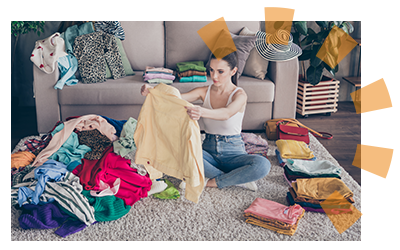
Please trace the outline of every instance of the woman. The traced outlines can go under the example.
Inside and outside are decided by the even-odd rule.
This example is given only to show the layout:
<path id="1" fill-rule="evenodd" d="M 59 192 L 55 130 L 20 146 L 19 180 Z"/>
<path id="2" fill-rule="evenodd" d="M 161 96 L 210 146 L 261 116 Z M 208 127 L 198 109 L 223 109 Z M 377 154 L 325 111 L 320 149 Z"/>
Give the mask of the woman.
<path id="1" fill-rule="evenodd" d="M 203 106 L 186 107 L 188 115 L 194 120 L 199 120 L 202 116 L 204 121 L 206 135 L 203 145 L 203 151 L 204 171 L 205 177 L 209 179 L 205 186 L 221 188 L 234 185 L 241 186 L 256 191 L 257 187 L 254 181 L 262 178 L 268 174 L 270 170 L 270 162 L 266 158 L 259 155 L 250 155 L 246 153 L 243 141 L 240 134 L 242 129 L 242 123 L 247 101 L 247 96 L 244 90 L 234 84 L 237 80 L 237 59 L 235 53 L 231 53 L 220 60 L 215 58 L 212 54 L 209 68 L 210 74 L 213 84 L 209 86 L 199 87 L 192 90 L 190 92 L 181 94 L 181 98 L 189 102 L 193 102 L 199 99 L 203 100 Z M 150 85 L 146 84 L 142 86 L 141 94 L 145 96 L 149 93 Z"/>

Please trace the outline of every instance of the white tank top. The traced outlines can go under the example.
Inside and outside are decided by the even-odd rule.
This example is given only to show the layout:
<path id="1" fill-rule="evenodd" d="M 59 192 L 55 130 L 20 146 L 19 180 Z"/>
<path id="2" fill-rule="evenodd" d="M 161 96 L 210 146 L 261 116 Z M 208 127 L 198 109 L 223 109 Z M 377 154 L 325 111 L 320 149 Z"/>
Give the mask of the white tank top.
<path id="1" fill-rule="evenodd" d="M 242 112 L 238 112 L 227 120 L 217 120 L 206 118 L 202 118 L 205 126 L 205 132 L 209 134 L 228 135 L 236 135 L 241 133 L 242 127 L 242 123 L 244 115 L 244 111 Z M 210 90 L 212 86 L 211 84 L 207 91 L 203 105 L 204 108 L 213 109 L 211 105 L 210 96 Z M 226 107 L 232 102 L 232 98 L 235 93 L 240 89 L 240 87 L 236 87 L 236 88 L 230 95 L 227 102 Z"/>

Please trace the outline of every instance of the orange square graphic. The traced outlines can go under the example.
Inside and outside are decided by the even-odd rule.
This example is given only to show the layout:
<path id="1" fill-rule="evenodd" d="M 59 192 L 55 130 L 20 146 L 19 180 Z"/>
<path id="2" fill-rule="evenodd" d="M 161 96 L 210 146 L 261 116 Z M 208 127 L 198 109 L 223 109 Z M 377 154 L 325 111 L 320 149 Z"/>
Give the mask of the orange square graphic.
<path id="1" fill-rule="evenodd" d="M 222 17 L 208 24 L 202 28 L 197 31 L 197 32 L 210 50 L 214 54 L 217 59 L 220 59 L 233 52 L 237 50 L 224 18 Z"/>
<path id="2" fill-rule="evenodd" d="M 290 34 L 291 30 L 294 13 L 294 9 L 281 8 L 277 7 L 265 7 L 265 32 L 268 34 L 274 34 L 278 32 L 279 30 L 283 30 L 287 31 L 288 34 Z M 288 45 L 289 38 L 288 40 L 283 40 L 273 41 L 278 43 L 279 44 Z M 267 44 L 272 42 L 266 40 Z"/>
<path id="3" fill-rule="evenodd" d="M 338 192 L 334 191 L 325 201 L 321 202 L 321 206 L 325 212 L 328 217 L 331 221 L 336 229 L 340 234 L 342 233 L 352 226 L 362 215 L 362 213 L 357 209 L 349 202 Z M 348 203 L 349 206 L 351 210 L 351 212 L 343 213 L 339 213 L 335 214 L 330 211 L 332 211 L 331 204 L 339 200 L 343 201 L 347 203 Z"/>
<path id="4" fill-rule="evenodd" d="M 355 156 L 352 165 L 384 178 L 387 176 L 391 163 L 393 153 L 393 149 L 384 148 L 364 145 L 358 144 L 357 147 Z"/>
<path id="5" fill-rule="evenodd" d="M 350 94 L 353 100 L 356 109 L 356 113 L 358 114 L 371 111 L 392 107 L 391 99 L 386 85 L 383 78 L 379 80 L 353 92 Z"/>
<path id="6" fill-rule="evenodd" d="M 358 44 L 353 38 L 341 29 L 336 26 L 334 26 L 331 30 L 317 54 L 316 56 L 329 65 L 333 70 L 339 62 Z"/>

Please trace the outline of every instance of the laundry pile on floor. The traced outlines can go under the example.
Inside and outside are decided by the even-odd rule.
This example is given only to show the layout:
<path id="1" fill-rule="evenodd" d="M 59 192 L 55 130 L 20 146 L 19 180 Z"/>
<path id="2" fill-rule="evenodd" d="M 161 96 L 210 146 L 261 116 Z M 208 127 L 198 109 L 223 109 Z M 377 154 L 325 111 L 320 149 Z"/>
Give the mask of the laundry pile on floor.
<path id="1" fill-rule="evenodd" d="M 133 117 L 126 120 L 116 120 L 97 115 L 86 115 L 84 116 L 67 118 L 66 122 L 57 122 L 54 128 L 40 139 L 27 140 L 17 153 L 12 154 L 12 164 L 11 197 L 12 203 L 23 210 L 19 218 L 20 226 L 25 229 L 34 228 L 51 228 L 60 227 L 55 233 L 63 237 L 81 230 L 90 225 L 97 222 L 116 220 L 127 214 L 135 202 L 151 194 L 163 191 L 168 184 L 160 185 L 161 181 L 152 181 L 143 166 L 136 165 L 130 158 L 136 149 L 133 139 L 136 121 Z"/>

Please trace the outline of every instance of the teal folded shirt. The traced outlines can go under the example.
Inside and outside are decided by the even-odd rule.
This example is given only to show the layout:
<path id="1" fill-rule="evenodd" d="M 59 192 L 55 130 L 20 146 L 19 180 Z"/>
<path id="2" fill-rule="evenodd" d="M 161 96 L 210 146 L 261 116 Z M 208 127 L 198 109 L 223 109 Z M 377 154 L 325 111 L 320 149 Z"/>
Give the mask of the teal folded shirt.
<path id="1" fill-rule="evenodd" d="M 207 81 L 207 77 L 206 76 L 192 75 L 194 76 L 182 77 L 180 78 L 180 82 L 205 82 Z"/>

